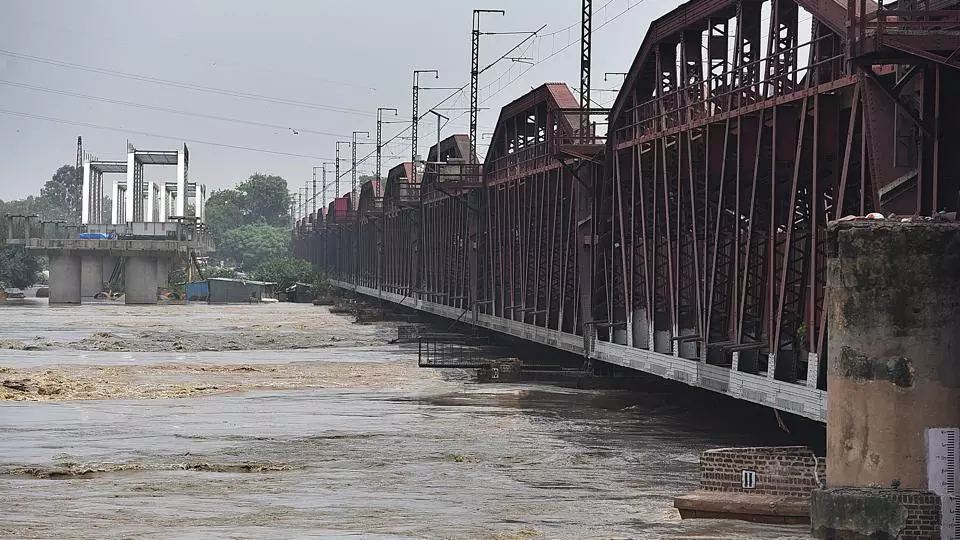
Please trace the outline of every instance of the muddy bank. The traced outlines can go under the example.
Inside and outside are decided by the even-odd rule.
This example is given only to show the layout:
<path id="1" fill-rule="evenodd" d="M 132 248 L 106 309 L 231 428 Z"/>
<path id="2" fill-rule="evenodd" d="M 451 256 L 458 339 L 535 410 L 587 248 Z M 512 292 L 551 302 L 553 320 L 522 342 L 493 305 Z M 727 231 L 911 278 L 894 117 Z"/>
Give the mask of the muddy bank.
<path id="1" fill-rule="evenodd" d="M 167 363 L 151 365 L 66 365 L 29 369 L 18 369 L 11 366 L 0 366 L 0 401 L 62 401 L 104 399 L 147 399 L 180 398 L 256 390 L 286 390 L 312 388 L 361 388 L 365 389 L 404 388 L 414 378 L 424 381 L 441 379 L 437 371 L 419 369 L 414 362 L 392 364 L 380 363 L 340 363 L 317 361 L 279 364 L 202 365 L 181 363 Z"/>
<path id="2" fill-rule="evenodd" d="M 135 352 L 142 351 L 173 351 L 278 350 L 385 344 L 395 338 L 397 323 L 386 321 L 375 324 L 357 324 L 352 313 L 330 314 L 330 307 L 299 304 L 224 305 L 214 306 L 203 304 L 141 306 L 110 304 L 89 304 L 73 307 L 50 307 L 38 301 L 29 305 L 0 307 L 0 349 L 17 350 L 69 350 Z M 44 325 L 31 324 L 42 317 Z"/>

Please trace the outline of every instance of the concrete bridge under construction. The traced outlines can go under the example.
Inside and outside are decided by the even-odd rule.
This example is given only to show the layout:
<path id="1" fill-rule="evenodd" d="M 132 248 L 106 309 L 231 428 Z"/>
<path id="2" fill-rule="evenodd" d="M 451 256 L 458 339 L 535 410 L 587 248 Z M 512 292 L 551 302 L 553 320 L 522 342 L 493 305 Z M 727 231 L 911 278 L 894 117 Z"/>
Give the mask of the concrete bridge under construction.
<path id="1" fill-rule="evenodd" d="M 428 312 L 820 421 L 826 423 L 827 311 L 825 292 L 829 221 L 872 213 L 922 217 L 957 210 L 960 181 L 960 132 L 943 128 L 960 122 L 960 102 L 950 98 L 960 87 L 960 12 L 955 1 L 876 2 L 860 0 L 691 0 L 651 23 L 611 110 L 586 109 L 565 83 L 545 83 L 502 108 L 489 148 L 481 163 L 468 136 L 453 135 L 432 148 L 425 163 L 398 163 L 384 180 L 373 180 L 296 224 L 295 252 L 324 268 L 340 287 Z"/>

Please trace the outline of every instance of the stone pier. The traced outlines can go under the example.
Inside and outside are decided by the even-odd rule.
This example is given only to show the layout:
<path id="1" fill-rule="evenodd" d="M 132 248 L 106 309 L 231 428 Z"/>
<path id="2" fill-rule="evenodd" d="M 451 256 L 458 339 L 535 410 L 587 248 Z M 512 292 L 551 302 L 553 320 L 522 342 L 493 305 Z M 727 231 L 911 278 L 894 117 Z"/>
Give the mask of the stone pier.
<path id="1" fill-rule="evenodd" d="M 81 293 L 82 257 L 78 252 L 68 251 L 49 254 L 49 304 L 81 304 Z"/>
<path id="2" fill-rule="evenodd" d="M 826 489 L 815 491 L 811 505 L 811 530 L 818 538 L 940 538 L 942 517 L 950 507 L 956 508 L 955 495 L 938 478 L 940 464 L 929 460 L 931 430 L 960 427 L 960 223 L 856 221 L 831 224 L 827 282 L 828 314 L 828 392 Z"/>
<path id="3" fill-rule="evenodd" d="M 125 304 L 157 304 L 158 283 L 157 270 L 159 265 L 157 257 L 142 255 L 129 257 L 125 263 L 124 274 Z"/>
<path id="4" fill-rule="evenodd" d="M 166 283 L 172 260 L 177 257 L 189 257 L 190 250 L 198 248 L 196 242 L 173 240 L 119 239 L 55 239 L 29 239 L 26 244 L 27 249 L 45 252 L 50 258 L 50 304 L 79 304 L 82 297 L 92 297 L 107 284 L 119 260 L 123 259 L 123 275 L 126 304 L 156 304 L 158 300 L 158 288 Z"/>
<path id="5" fill-rule="evenodd" d="M 82 298 L 93 298 L 99 293 L 105 291 L 109 283 L 119 259 L 116 257 L 98 254 L 84 254 L 82 258 L 81 291 Z"/>

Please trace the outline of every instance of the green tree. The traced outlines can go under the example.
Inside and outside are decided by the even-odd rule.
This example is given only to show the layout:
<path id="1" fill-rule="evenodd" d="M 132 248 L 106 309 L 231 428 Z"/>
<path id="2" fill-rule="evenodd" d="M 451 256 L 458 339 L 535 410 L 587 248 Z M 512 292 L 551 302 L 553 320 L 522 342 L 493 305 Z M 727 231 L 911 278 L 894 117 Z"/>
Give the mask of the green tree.
<path id="1" fill-rule="evenodd" d="M 226 231 L 218 241 L 218 253 L 225 259 L 234 261 L 239 266 L 245 269 L 254 269 L 269 259 L 283 255 L 289 251 L 291 242 L 291 234 L 288 228 L 271 226 L 263 223 L 254 223 L 245 225 Z"/>
<path id="2" fill-rule="evenodd" d="M 41 189 L 40 196 L 44 203 L 46 214 L 41 214 L 41 219 L 48 220 L 61 220 L 71 224 L 79 223 L 82 199 L 82 181 L 78 176 L 76 167 L 69 165 L 62 165 L 54 174 L 51 180 L 47 181 Z"/>
<path id="3" fill-rule="evenodd" d="M 237 278 L 239 274 L 234 268 L 226 267 L 209 267 L 203 270 L 205 278 Z"/>
<path id="4" fill-rule="evenodd" d="M 287 188 L 287 183 L 282 177 L 257 173 L 237 186 L 236 190 L 242 195 L 242 204 L 241 209 L 244 216 L 244 224 L 263 222 L 269 225 L 284 227 L 288 225 L 289 219 L 289 194 Z"/>
<path id="5" fill-rule="evenodd" d="M 214 191 L 207 200 L 205 208 L 206 213 L 205 217 L 207 225 L 215 239 L 221 239 L 226 232 L 246 224 L 243 212 L 244 203 L 243 196 L 240 192 L 232 189 Z"/>
<path id="6" fill-rule="evenodd" d="M 51 217 L 54 212 L 47 200 L 31 195 L 23 199 L 13 200 L 4 202 L 0 199 L 0 214 L 15 215 L 37 215 L 44 219 L 55 219 L 55 217 Z"/>
<path id="7" fill-rule="evenodd" d="M 206 203 L 206 223 L 218 244 L 227 232 L 245 225 L 261 223 L 279 227 L 286 227 L 289 220 L 289 198 L 286 181 L 281 177 L 256 173 L 233 189 L 220 190 L 211 194 Z"/>
<path id="8" fill-rule="evenodd" d="M 103 196 L 102 202 L 101 223 L 107 224 L 111 223 L 112 215 L 112 199 L 108 196 Z"/>
<path id="9" fill-rule="evenodd" d="M 312 284 L 317 280 L 317 271 L 309 261 L 295 258 L 288 255 L 282 255 L 264 261 L 257 269 L 254 274 L 254 279 L 277 283 L 280 291 L 298 282 Z"/>
<path id="10" fill-rule="evenodd" d="M 38 258 L 29 254 L 23 246 L 0 244 L 0 287 L 10 287 L 25 288 L 41 281 L 41 264 Z"/>

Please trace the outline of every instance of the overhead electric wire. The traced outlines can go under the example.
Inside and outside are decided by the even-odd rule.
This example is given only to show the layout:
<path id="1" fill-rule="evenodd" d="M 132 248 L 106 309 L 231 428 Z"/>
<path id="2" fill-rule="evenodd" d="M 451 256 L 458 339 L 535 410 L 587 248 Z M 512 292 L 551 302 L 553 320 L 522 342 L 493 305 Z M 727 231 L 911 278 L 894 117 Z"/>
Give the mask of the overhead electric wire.
<path id="1" fill-rule="evenodd" d="M 181 82 L 101 68 L 35 56 L 8 50 L 0 49 L 0 55 L 77 70 L 98 73 L 110 76 L 161 85 L 210 93 L 227 96 L 326 111 L 365 116 L 374 116 L 374 114 L 363 110 L 332 106 L 314 103 L 219 88 L 190 83 Z"/>
<path id="2" fill-rule="evenodd" d="M 313 130 L 306 128 L 279 125 L 234 118 L 161 107 L 90 95 L 71 92 L 0 79 L 0 84 L 18 87 L 38 91 L 85 99 L 162 112 L 243 124 L 274 129 L 291 130 L 298 132 L 338 137 L 345 137 L 349 135 Z"/>
<path id="3" fill-rule="evenodd" d="M 537 35 L 547 25 L 543 25 L 537 31 L 529 32 L 529 35 L 519 42 L 513 47 L 498 58 L 483 68 L 478 70 L 478 74 L 483 73 L 501 61 L 525 43 Z M 417 118 L 418 122 L 429 114 L 429 111 L 446 103 L 447 101 L 460 94 L 471 84 L 468 82 L 458 88 L 452 93 L 429 109 Z M 409 125 L 382 144 L 384 145 L 389 144 L 413 127 Z M 358 166 L 376 153 L 371 152 L 356 162 Z M 339 179 L 353 172 L 353 166 L 341 174 Z M 463 113 L 457 117 L 463 116 Z M 446 123 L 449 123 L 449 118 Z"/>
<path id="4" fill-rule="evenodd" d="M 549 55 L 537 61 L 522 71 L 515 77 L 509 80 L 497 90 L 481 99 L 479 103 L 485 103 L 518 80 L 535 67 L 550 59 L 576 44 L 580 41 L 572 41 L 559 49 L 553 52 Z M 627 6 L 624 10 L 600 24 L 593 31 L 597 31 L 624 15 L 647 0 L 638 0 L 633 4 L 628 0 Z M 464 116 L 464 112 L 450 119 L 451 121 Z M 485 86 L 482 90 L 493 86 L 496 81 Z M 600 9 L 604 8 L 616 0 L 611 0 Z"/>
<path id="5" fill-rule="evenodd" d="M 19 117 L 35 119 L 75 126 L 106 130 L 129 134 L 172 140 L 194 144 L 206 145 L 271 154 L 320 160 L 328 160 L 332 158 L 319 156 L 257 148 L 194 139 L 190 139 L 146 132 L 125 129 L 83 122 L 74 121 L 58 118 L 15 111 L 0 109 L 0 113 Z"/>

